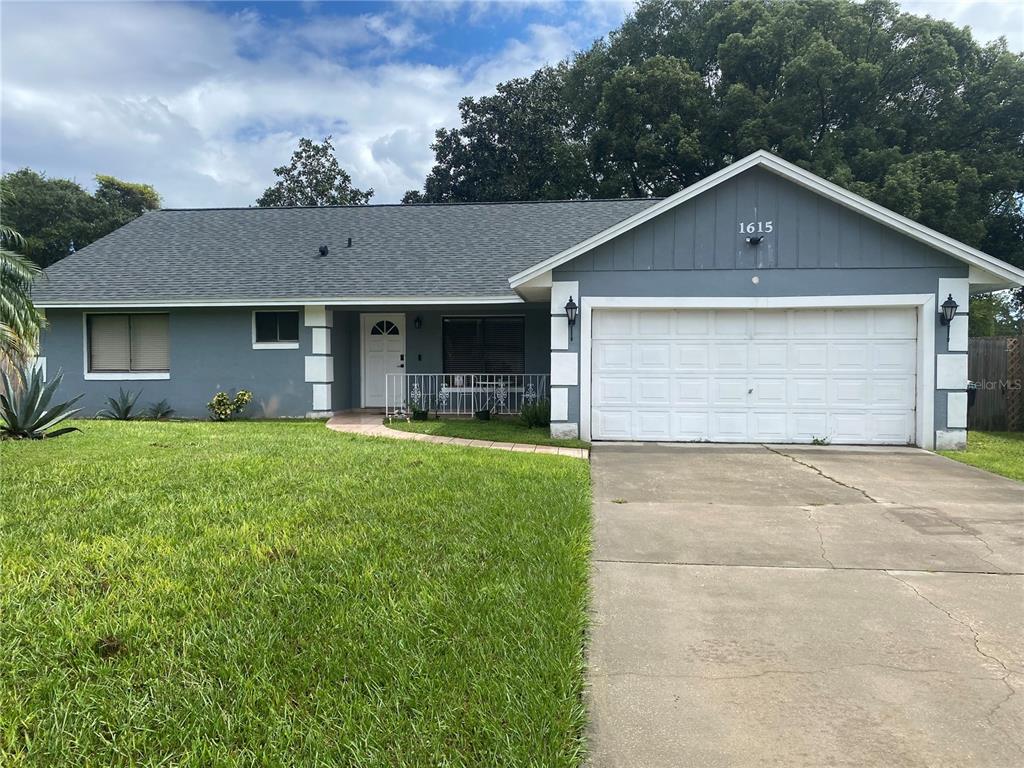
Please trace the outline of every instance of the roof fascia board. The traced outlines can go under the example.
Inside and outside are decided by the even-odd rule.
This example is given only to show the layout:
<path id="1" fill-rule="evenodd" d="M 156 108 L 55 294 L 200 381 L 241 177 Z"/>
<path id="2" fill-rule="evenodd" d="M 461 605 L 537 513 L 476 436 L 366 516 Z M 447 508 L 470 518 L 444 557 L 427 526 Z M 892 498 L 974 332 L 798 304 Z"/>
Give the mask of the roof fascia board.
<path id="1" fill-rule="evenodd" d="M 635 215 L 540 263 L 511 277 L 509 281 L 513 288 L 579 256 L 592 249 L 695 197 L 752 167 L 759 166 L 877 222 L 962 261 L 984 269 L 1011 284 L 1024 285 L 1024 271 L 885 208 L 763 150 L 759 150 Z"/>
<path id="2" fill-rule="evenodd" d="M 112 308 L 245 307 L 315 305 L 354 306 L 378 305 L 383 306 L 426 305 L 483 305 L 522 304 L 524 300 L 517 296 L 501 297 L 409 297 L 306 298 L 266 299 L 184 300 L 136 300 L 91 302 L 73 301 L 42 301 L 34 303 L 37 308 L 65 309 Z"/>

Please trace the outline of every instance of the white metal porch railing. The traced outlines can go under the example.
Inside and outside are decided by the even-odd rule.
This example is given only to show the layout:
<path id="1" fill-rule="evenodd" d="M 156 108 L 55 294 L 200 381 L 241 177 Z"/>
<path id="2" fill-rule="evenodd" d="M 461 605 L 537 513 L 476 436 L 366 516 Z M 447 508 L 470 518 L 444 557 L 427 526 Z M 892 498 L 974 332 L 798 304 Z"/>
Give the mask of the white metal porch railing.
<path id="1" fill-rule="evenodd" d="M 472 415 L 476 412 L 488 409 L 498 415 L 512 415 L 520 413 L 523 406 L 549 397 L 548 374 L 386 374 L 386 416 L 402 415 L 414 409 L 426 410 L 443 415 Z"/>

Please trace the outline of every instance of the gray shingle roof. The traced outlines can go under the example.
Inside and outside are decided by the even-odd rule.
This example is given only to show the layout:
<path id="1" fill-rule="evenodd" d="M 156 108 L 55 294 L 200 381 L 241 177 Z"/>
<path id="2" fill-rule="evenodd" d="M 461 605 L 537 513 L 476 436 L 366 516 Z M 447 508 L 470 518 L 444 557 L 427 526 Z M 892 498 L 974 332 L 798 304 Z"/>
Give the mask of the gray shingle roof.
<path id="1" fill-rule="evenodd" d="M 397 205 L 311 208 L 162 210 L 150 212 L 47 269 L 33 296 L 39 304 L 59 303 L 346 298 L 379 297 L 513 297 L 507 278 L 652 205 L 655 199 L 404 206 Z M 330 247 L 326 258 L 317 253 L 321 243 Z"/>

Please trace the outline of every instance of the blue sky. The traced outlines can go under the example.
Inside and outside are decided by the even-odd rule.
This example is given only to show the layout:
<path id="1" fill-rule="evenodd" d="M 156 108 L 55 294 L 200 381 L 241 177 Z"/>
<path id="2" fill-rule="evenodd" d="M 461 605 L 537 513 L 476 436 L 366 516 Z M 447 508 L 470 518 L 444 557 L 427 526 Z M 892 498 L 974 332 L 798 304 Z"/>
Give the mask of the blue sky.
<path id="1" fill-rule="evenodd" d="M 168 206 L 249 205 L 273 181 L 272 168 L 286 162 L 299 137 L 333 134 L 338 155 L 358 186 L 376 189 L 375 202 L 395 202 L 406 189 L 419 187 L 433 160 L 429 147 L 435 128 L 458 124 L 458 98 L 491 93 L 497 83 L 558 61 L 617 27 L 632 7 L 632 0 L 425 1 L 394 3 L 70 3 L 0 3 L 1 82 L 0 159 L 4 171 L 27 166 L 89 185 L 97 172 L 155 184 Z M 1005 34 L 1014 50 L 1024 49 L 1024 3 L 991 0 L 905 0 L 904 8 L 970 25 L 982 41 Z"/>

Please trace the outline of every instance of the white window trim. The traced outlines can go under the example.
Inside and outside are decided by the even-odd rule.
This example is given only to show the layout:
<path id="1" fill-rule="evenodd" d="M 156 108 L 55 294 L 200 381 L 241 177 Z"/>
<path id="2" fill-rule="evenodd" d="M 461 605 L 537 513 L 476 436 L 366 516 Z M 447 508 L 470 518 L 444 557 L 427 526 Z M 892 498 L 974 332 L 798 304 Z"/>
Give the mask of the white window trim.
<path id="1" fill-rule="evenodd" d="M 252 349 L 256 350 L 271 349 L 298 349 L 300 346 L 300 341 L 256 342 L 256 322 L 255 315 L 259 312 L 275 312 L 294 311 L 298 313 L 298 310 L 275 309 L 260 309 L 251 311 L 251 331 Z"/>
<path id="2" fill-rule="evenodd" d="M 917 442 L 920 447 L 933 451 L 935 445 L 934 408 L 936 373 L 934 318 L 936 303 L 935 294 L 895 294 L 889 295 L 843 296 L 743 297 L 584 297 L 579 299 L 580 349 L 580 440 L 591 441 L 591 396 L 592 313 L 596 309 L 775 309 L 885 307 L 900 306 L 916 308 L 918 321 L 916 426 Z"/>
<path id="3" fill-rule="evenodd" d="M 166 312 L 148 312 L 130 311 L 122 312 L 101 311 L 97 312 L 82 312 L 83 359 L 83 379 L 95 381 L 131 381 L 170 380 L 170 371 L 106 372 L 90 372 L 89 364 L 88 315 L 99 315 L 122 314 L 128 315 L 145 314 L 170 314 Z"/>

